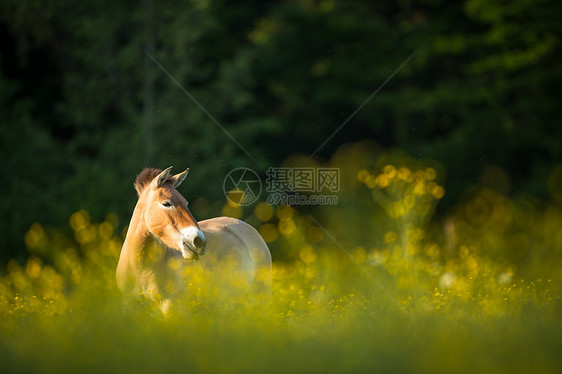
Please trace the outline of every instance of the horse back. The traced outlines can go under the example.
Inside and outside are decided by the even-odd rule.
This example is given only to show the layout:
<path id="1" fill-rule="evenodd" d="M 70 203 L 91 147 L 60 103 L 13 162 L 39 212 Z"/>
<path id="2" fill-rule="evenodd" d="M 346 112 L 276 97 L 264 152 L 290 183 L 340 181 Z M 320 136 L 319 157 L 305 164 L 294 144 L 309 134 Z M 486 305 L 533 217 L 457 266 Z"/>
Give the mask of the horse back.
<path id="1" fill-rule="evenodd" d="M 228 217 L 218 217 L 198 222 L 201 229 L 207 239 L 207 253 L 200 258 L 203 267 L 206 263 L 212 267 L 221 264 L 221 266 L 232 266 L 228 271 L 232 273 L 237 273 L 246 278 L 250 283 L 255 282 L 261 283 L 271 288 L 271 268 L 272 264 L 270 252 L 265 242 L 259 233 L 250 225 L 240 220 Z"/>

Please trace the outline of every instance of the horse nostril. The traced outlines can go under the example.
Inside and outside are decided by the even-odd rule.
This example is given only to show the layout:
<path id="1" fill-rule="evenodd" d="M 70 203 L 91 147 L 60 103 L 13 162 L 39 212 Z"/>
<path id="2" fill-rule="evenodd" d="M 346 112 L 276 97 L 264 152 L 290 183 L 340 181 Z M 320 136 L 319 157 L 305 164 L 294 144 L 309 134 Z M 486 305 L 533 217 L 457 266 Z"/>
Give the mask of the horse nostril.
<path id="1" fill-rule="evenodd" d="M 198 236 L 194 238 L 193 243 L 196 248 L 200 249 L 204 248 L 206 243 L 205 244 L 205 239 L 200 237 L 201 236 Z"/>

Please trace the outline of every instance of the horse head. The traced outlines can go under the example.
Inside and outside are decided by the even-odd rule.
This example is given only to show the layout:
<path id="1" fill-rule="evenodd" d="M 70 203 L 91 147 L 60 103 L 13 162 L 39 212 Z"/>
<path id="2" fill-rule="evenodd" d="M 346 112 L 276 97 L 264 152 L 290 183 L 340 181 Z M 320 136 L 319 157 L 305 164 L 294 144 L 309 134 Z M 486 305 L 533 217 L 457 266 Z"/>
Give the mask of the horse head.
<path id="1" fill-rule="evenodd" d="M 187 259 L 197 259 L 206 252 L 206 239 L 197 222 L 188 209 L 188 202 L 176 189 L 183 181 L 189 172 L 189 168 L 178 174 L 170 176 L 171 166 L 158 174 L 148 183 L 143 183 L 141 174 L 135 185 L 139 194 L 139 204 L 144 207 L 144 222 L 149 232 L 170 248 L 180 251 L 183 257 Z M 152 169 L 152 176 L 160 170 Z"/>

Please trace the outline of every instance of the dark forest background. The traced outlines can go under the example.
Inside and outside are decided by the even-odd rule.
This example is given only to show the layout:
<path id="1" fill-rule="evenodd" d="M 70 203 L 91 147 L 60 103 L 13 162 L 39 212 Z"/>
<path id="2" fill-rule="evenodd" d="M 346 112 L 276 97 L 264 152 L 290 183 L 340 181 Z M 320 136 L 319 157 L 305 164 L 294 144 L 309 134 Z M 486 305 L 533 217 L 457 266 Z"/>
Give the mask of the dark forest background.
<path id="1" fill-rule="evenodd" d="M 552 0 L 378 1 L 350 0 L 239 1 L 203 0 L 182 2 L 147 0 L 141 2 L 95 1 L 3 0 L 0 6 L 0 238 L 1 258 L 14 257 L 24 251 L 23 236 L 33 222 L 56 226 L 66 224 L 71 213 L 84 208 L 97 220 L 114 211 L 125 225 L 137 199 L 132 184 L 135 176 L 144 166 L 192 168 L 182 192 L 189 200 L 206 199 L 210 206 L 195 213 L 198 219 L 220 213 L 220 206 L 211 202 L 224 200 L 222 185 L 224 177 L 234 167 L 247 166 L 263 174 L 269 166 L 278 166 L 291 154 L 312 154 L 403 63 L 408 62 L 314 157 L 326 161 L 341 145 L 369 138 L 387 150 L 398 149 L 413 158 L 433 160 L 443 166 L 447 195 L 439 206 L 443 212 L 483 183 L 503 194 L 528 196 L 546 202 L 559 186 L 553 176 L 562 160 L 562 126 L 560 114 L 562 2 Z M 247 155 L 155 64 L 157 60 L 252 156 Z"/>

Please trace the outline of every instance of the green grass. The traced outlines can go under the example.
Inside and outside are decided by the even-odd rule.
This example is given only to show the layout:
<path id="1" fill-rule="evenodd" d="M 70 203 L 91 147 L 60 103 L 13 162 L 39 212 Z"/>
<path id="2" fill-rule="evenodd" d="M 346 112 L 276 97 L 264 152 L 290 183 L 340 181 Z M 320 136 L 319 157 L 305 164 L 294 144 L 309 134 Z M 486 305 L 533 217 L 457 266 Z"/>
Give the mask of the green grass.
<path id="1" fill-rule="evenodd" d="M 423 178 L 434 179 L 431 169 L 423 175 L 384 167 L 385 178 L 370 177 L 370 172 L 358 173 L 357 183 L 341 193 L 355 196 L 377 219 L 369 220 L 358 214 L 350 215 L 345 207 L 325 213 L 329 236 L 310 219 L 287 207 L 274 209 L 261 204 L 253 212 L 261 221 L 259 228 L 279 260 L 274 263 L 273 303 L 265 306 L 247 301 L 209 297 L 203 278 L 190 280 L 190 295 L 179 303 L 180 307 L 165 319 L 149 305 L 123 312 L 113 276 L 122 240 L 113 215 L 100 224 L 92 223 L 86 212 L 78 212 L 69 220 L 74 233 L 71 237 L 35 224 L 25 237 L 31 256 L 23 266 L 11 260 L 0 282 L 0 356 L 2 372 L 263 372 L 462 372 L 557 373 L 562 369 L 561 283 L 562 277 L 562 208 L 555 202 L 543 208 L 519 203 L 486 190 L 463 204 L 443 223 L 429 223 L 432 209 L 444 191 Z M 345 236 L 351 232 L 356 241 Z M 416 183 L 425 182 L 423 190 Z"/>

